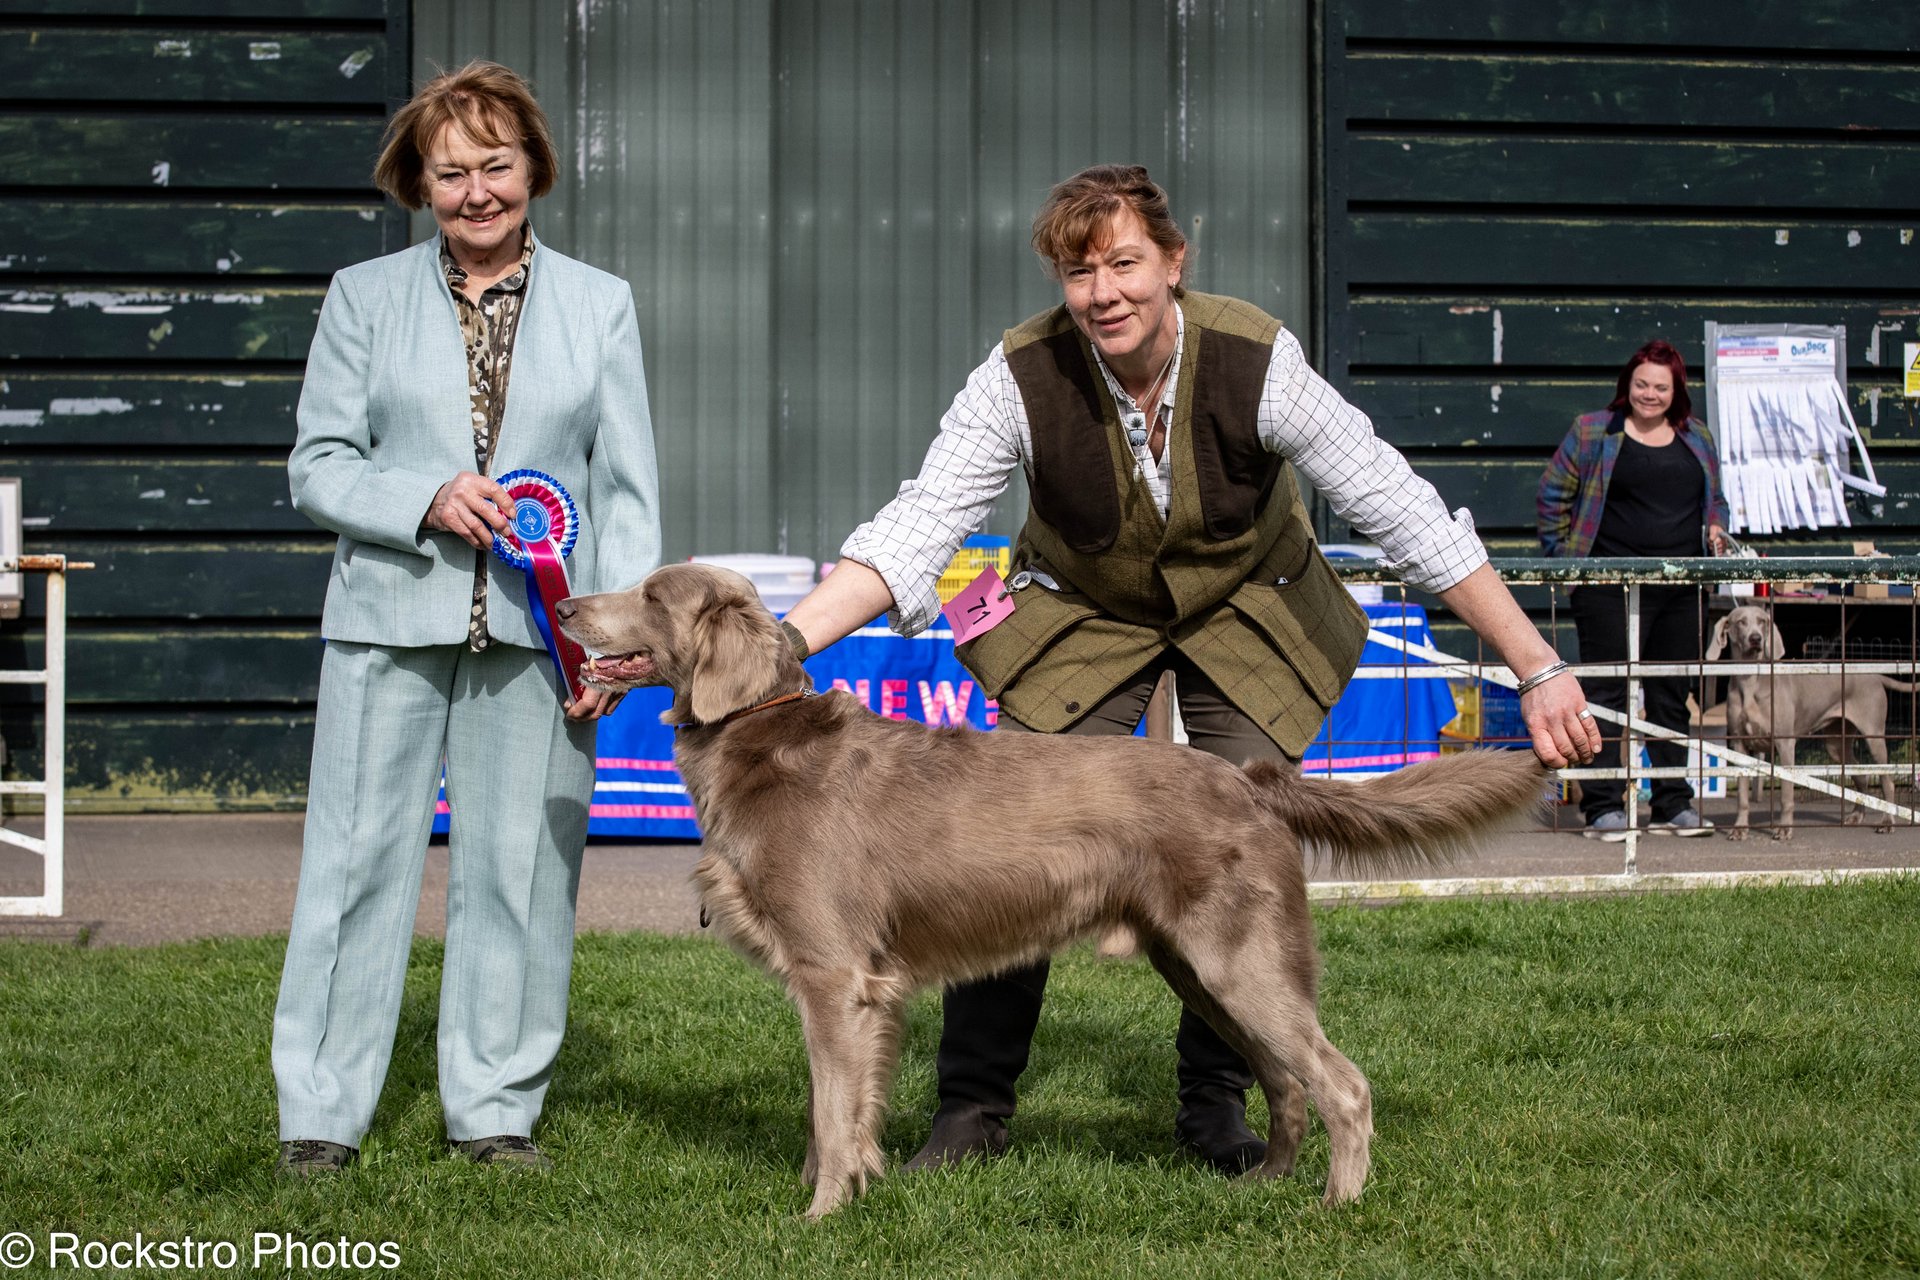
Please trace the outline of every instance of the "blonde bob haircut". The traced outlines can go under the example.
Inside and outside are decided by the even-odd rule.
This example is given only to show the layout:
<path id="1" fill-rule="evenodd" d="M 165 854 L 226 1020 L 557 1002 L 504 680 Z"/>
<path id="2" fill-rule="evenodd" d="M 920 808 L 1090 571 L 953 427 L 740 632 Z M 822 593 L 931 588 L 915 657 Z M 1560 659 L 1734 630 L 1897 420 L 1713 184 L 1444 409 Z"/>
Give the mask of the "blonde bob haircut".
<path id="1" fill-rule="evenodd" d="M 1139 217 L 1153 243 L 1170 258 L 1188 246 L 1186 239 L 1171 214 L 1166 192 L 1151 179 L 1146 168 L 1136 165 L 1101 165 L 1090 167 L 1055 185 L 1033 220 L 1031 243 L 1050 279 L 1060 280 L 1062 264 L 1080 260 L 1105 246 L 1108 222 L 1122 209 L 1130 209 Z M 1184 296 L 1184 286 L 1174 286 L 1175 296 Z"/>
<path id="2" fill-rule="evenodd" d="M 557 161 L 548 121 L 526 81 L 509 67 L 479 59 L 455 70 L 441 73 L 421 88 L 390 120 L 373 176 L 376 185 L 407 210 L 419 210 L 427 200 L 426 156 L 444 129 L 456 124 L 476 142 L 491 146 L 521 145 L 527 157 L 529 198 L 543 197 L 555 184 Z"/>

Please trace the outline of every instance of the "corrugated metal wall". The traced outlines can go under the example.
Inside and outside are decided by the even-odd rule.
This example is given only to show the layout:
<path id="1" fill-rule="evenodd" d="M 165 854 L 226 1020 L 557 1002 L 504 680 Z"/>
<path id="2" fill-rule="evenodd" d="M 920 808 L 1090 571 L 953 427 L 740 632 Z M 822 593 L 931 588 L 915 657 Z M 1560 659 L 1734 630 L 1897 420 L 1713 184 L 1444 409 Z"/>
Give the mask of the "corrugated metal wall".
<path id="1" fill-rule="evenodd" d="M 1853 521 L 1887 550 L 1920 550 L 1920 419 L 1899 390 L 1901 344 L 1920 335 L 1920 15 L 1900 7 L 1762 0 L 1737 7 L 1643 0 L 1597 5 L 1568 0 L 1496 0 L 1469 6 L 1349 0 L 1328 7 L 1325 34 L 1327 372 L 1454 502 L 1471 505 L 1482 529 L 1514 552 L 1533 553 L 1534 493 L 1542 467 L 1577 413 L 1605 408 L 1621 361 L 1650 336 L 1673 340 L 1701 377 L 1704 321 L 1845 323 L 1853 404 L 1889 498 L 1849 497 Z"/>
<path id="2" fill-rule="evenodd" d="M 1059 298 L 1026 246 L 1030 218 L 1052 183 L 1090 162 L 1144 162 L 1171 192 L 1196 248 L 1194 285 L 1247 297 L 1307 329 L 1309 152 L 1307 0 L 1267 4 L 1157 0 L 898 4 L 888 0 L 526 6 L 506 0 L 424 0 L 416 6 L 415 73 L 487 55 L 527 71 L 550 111 L 571 170 L 533 218 L 555 245 L 629 279 L 639 301 L 663 469 L 667 555 L 771 549 L 823 559 L 916 468 L 940 414 L 1003 329 Z M 1025 507 L 1018 491 L 1002 502 L 991 527 L 1011 533 Z"/>
<path id="3" fill-rule="evenodd" d="M 95 560 L 100 568 L 71 580 L 69 782 L 75 807 L 287 803 L 304 790 L 319 653 L 317 619 L 332 541 L 289 507 L 285 467 L 302 364 L 328 277 L 337 267 L 403 246 L 407 224 L 371 187 L 370 168 L 390 101 L 406 93 L 406 0 L 0 0 L 0 474 L 22 476 L 27 548 Z M 0 697 L 0 724 L 19 770 L 39 774 L 40 697 L 15 687 Z M 0 627 L 0 667 L 40 666 L 44 594 L 33 581 L 23 624 Z"/>
<path id="4" fill-rule="evenodd" d="M 1095 160 L 1139 160 L 1169 186 L 1197 248 L 1195 284 L 1251 298 L 1304 327 L 1308 300 L 1308 0 L 892 4 L 881 0 L 525 3 L 507 0 L 0 0 L 0 445 L 0 473 L 24 476 L 29 550 L 65 551 L 102 564 L 72 590 L 70 803 L 78 809 L 297 804 L 304 790 L 329 539 L 289 508 L 284 473 L 300 370 L 329 273 L 403 244 L 410 224 L 368 186 L 383 115 L 408 93 L 409 25 L 413 77 L 484 55 L 526 71 L 552 113 L 567 172 L 533 216 L 555 246 L 630 279 L 639 300 L 664 473 L 667 554 L 775 549 L 825 559 L 916 465 L 942 410 L 1003 329 L 1057 298 L 1026 247 L 1027 222 L 1051 182 Z M 37 771 L 38 705 L 0 693 L 0 721 L 20 771 Z M 0 630 L 0 665 L 39 661 L 38 593 L 24 625 Z M 1023 505 L 1016 492 L 994 522 L 1010 532 Z"/>

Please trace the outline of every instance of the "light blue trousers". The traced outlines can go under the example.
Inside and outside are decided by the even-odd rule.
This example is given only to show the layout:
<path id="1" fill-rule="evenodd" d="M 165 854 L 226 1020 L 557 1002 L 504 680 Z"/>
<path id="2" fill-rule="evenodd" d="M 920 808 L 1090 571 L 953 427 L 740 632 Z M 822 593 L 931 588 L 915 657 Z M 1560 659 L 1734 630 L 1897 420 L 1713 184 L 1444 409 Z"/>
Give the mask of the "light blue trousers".
<path id="1" fill-rule="evenodd" d="M 547 654 L 504 644 L 476 654 L 463 645 L 411 648 L 330 642 L 323 660 L 300 879 L 274 1024 L 272 1059 L 278 1094 L 280 1140 L 319 1139 L 356 1147 L 370 1126 L 392 1052 L 441 763 L 445 756 L 451 823 L 445 958 L 439 1007 L 438 1080 L 449 1139 L 458 1141 L 503 1134 L 532 1134 L 565 1028 L 578 878 L 594 778 L 594 726 L 565 721 Z"/>

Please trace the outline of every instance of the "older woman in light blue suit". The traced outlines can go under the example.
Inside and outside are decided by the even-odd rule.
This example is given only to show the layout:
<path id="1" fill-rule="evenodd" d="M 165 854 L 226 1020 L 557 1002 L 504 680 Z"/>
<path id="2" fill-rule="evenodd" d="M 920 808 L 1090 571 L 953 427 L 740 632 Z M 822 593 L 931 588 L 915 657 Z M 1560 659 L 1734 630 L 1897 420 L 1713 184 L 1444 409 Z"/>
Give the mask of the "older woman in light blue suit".
<path id="1" fill-rule="evenodd" d="M 339 537 L 321 625 L 325 641 L 301 876 L 273 1033 L 283 1171 L 299 1177 L 346 1167 L 370 1125 L 390 1058 L 442 756 L 452 820 L 445 962 L 440 998 L 439 1083 L 449 1140 L 482 1163 L 545 1164 L 531 1138 L 564 1032 L 578 875 L 594 778 L 594 723 L 616 700 L 592 690 L 573 703 L 535 629 L 523 576 L 487 551 L 513 503 L 491 476 L 530 467 L 554 476 L 575 498 L 582 528 L 567 567 L 577 593 L 624 588 L 658 562 L 657 472 L 634 304 L 627 284 L 540 244 L 525 221 L 528 203 L 553 185 L 555 158 L 545 119 L 522 79 L 502 66 L 477 62 L 431 81 L 395 116 L 375 178 L 404 206 L 430 204 L 441 234 L 429 243 L 339 271 L 325 300 L 308 365 L 289 468 L 294 505 Z"/>

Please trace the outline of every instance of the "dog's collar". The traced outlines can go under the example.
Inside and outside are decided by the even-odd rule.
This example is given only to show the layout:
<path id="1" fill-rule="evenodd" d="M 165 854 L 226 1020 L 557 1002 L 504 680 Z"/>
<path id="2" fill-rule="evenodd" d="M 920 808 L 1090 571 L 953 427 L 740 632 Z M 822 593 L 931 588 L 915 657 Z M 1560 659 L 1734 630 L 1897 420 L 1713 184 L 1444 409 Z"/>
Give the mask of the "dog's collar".
<path id="1" fill-rule="evenodd" d="M 735 710 L 717 720 L 697 725 L 687 725 L 683 728 L 702 727 L 716 728 L 752 713 L 797 700 L 817 696 L 817 691 L 812 689 L 803 689 L 783 695 L 755 705 Z"/>

